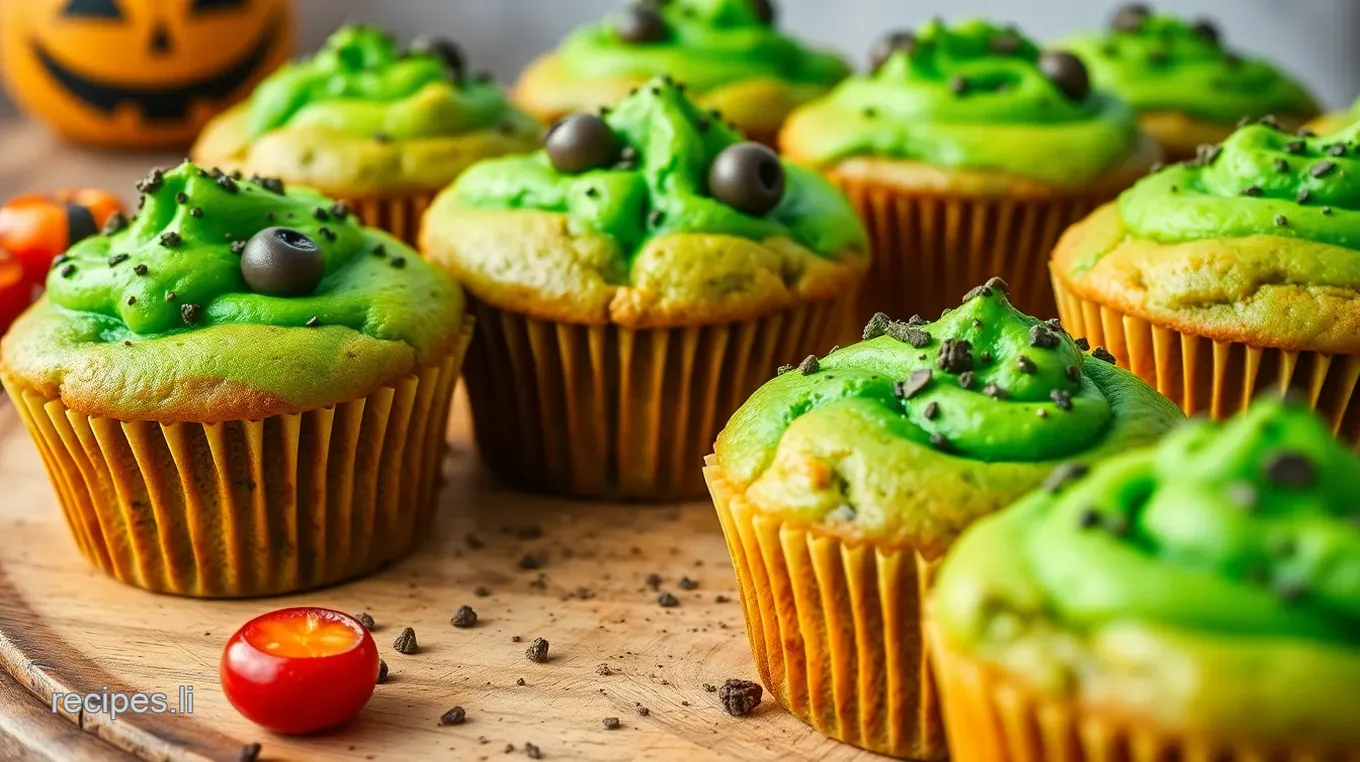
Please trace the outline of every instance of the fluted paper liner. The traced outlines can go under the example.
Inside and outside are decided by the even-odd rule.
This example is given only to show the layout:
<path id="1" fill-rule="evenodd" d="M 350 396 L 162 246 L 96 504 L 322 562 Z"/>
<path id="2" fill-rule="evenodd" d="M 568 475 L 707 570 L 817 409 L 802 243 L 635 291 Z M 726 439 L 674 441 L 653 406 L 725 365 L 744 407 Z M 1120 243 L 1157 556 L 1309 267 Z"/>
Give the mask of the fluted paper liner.
<path id="1" fill-rule="evenodd" d="M 1045 698 L 999 670 L 978 663 L 951 649 L 936 629 L 931 634 L 933 662 L 942 695 L 952 762 L 1166 762 L 1173 760 L 1212 762 L 1360 762 L 1360 749 L 1330 749 L 1310 747 L 1308 738 L 1284 746 L 1272 746 L 1164 727 L 1147 720 L 1120 716 L 1115 710 L 1084 707 L 1074 702 Z"/>
<path id="2" fill-rule="evenodd" d="M 196 597 L 237 597 L 285 594 L 330 584 L 370 572 L 406 553 L 427 531 L 432 519 L 453 388 L 472 328 L 469 324 L 455 349 L 437 363 L 363 397 L 332 406 L 258 420 L 205 424 L 125 421 L 83 415 L 54 400 L 5 380 L 6 389 L 39 450 L 79 549 L 93 564 L 120 581 L 153 591 Z"/>
<path id="3" fill-rule="evenodd" d="M 630 329 L 612 325 L 582 325 L 545 321 L 476 302 L 477 329 L 465 376 L 476 437 L 484 461 L 503 479 L 522 488 L 566 496 L 653 500 L 689 499 L 703 496 L 702 461 L 727 418 L 783 364 L 795 364 L 808 355 L 829 351 L 848 302 L 833 298 L 739 322 L 671 328 Z"/>
<path id="4" fill-rule="evenodd" d="M 1048 259 L 1062 232 L 1116 194 L 1079 195 L 1036 200 L 939 195 L 927 192 L 913 193 L 890 186 L 831 173 L 830 178 L 848 195 L 869 232 L 873 257 L 852 322 L 861 327 L 876 311 L 902 320 L 915 313 L 932 320 L 947 308 L 954 308 L 967 291 L 997 275 L 1009 284 L 1008 297 L 1024 313 L 1044 318 L 1058 315 L 1048 281 Z"/>
<path id="5" fill-rule="evenodd" d="M 1360 357 L 1252 346 L 1244 343 L 1218 341 L 1164 327 L 1082 297 L 1071 291 L 1055 273 L 1051 282 L 1058 301 L 1062 324 L 1074 336 L 1085 336 L 1093 346 L 1105 346 L 1123 367 L 1129 369 L 1181 407 L 1187 415 L 1206 414 L 1220 420 L 1242 412 L 1260 393 L 1292 391 L 1317 411 L 1337 436 L 1360 450 L 1360 401 L 1353 402 L 1360 377 Z"/>
<path id="6" fill-rule="evenodd" d="M 419 232 L 424 213 L 434 199 L 434 193 L 414 193 L 405 195 L 380 197 L 343 197 L 344 201 L 365 226 L 377 228 L 388 232 L 413 247 L 417 247 Z"/>
<path id="7" fill-rule="evenodd" d="M 785 708 L 824 735 L 861 747 L 900 758 L 941 761 L 949 755 L 922 626 L 922 607 L 937 564 L 909 550 L 878 549 L 870 545 L 850 545 L 836 537 L 761 513 L 735 491 L 710 455 L 704 472 L 736 572 L 749 641 L 762 682 Z"/>

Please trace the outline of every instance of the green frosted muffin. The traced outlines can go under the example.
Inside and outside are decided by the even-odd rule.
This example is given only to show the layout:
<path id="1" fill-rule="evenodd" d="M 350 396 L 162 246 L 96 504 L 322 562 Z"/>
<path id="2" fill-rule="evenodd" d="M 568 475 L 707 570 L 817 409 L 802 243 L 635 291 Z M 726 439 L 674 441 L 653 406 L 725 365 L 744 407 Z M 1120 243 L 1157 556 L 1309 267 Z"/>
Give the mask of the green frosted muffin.
<path id="1" fill-rule="evenodd" d="M 314 56 L 288 64 L 263 81 L 247 100 L 208 124 L 191 153 L 195 162 L 279 178 L 347 199 L 364 220 L 411 240 L 420 215 L 431 196 L 480 159 L 528 150 L 536 144 L 540 127 L 536 121 L 509 104 L 499 86 L 491 78 L 470 73 L 457 46 L 450 40 L 423 38 L 404 50 L 386 33 L 372 26 L 346 26 L 334 33 Z"/>
<path id="2" fill-rule="evenodd" d="M 1268 399 L 1226 423 L 1194 422 L 1157 444 L 1086 469 L 1068 467 L 1023 501 L 967 530 L 941 568 L 932 603 L 938 664 L 954 752 L 961 758 L 1051 758 L 1059 752 L 1050 739 L 1081 738 L 1077 760 L 1107 759 L 1107 751 L 1134 740 L 1168 759 L 1208 755 L 1216 759 L 1348 759 L 1360 753 L 1360 730 L 1351 698 L 1360 677 L 1360 524 L 1355 495 L 1360 463 L 1307 409 Z M 994 730 L 1033 722 L 1040 716 L 1064 718 L 1049 734 L 1024 741 Z M 1104 727 L 1100 735 L 1075 732 L 1077 727 Z"/>
<path id="3" fill-rule="evenodd" d="M 1360 436 L 1350 403 L 1352 380 L 1360 370 L 1360 167 L 1356 152 L 1360 124 L 1327 136 L 1301 137 L 1269 122 L 1241 128 L 1219 146 L 1207 146 L 1199 159 L 1163 168 L 1067 231 L 1053 255 L 1051 267 L 1064 321 L 1073 329 L 1107 345 L 1120 361 L 1182 405 L 1187 413 L 1206 412 L 1221 418 L 1240 409 L 1258 390 L 1295 386 L 1303 389 L 1337 431 L 1349 440 Z"/>
<path id="4" fill-rule="evenodd" d="M 116 216 L 102 235 L 85 239 L 58 258 L 48 279 L 46 296 L 17 321 L 0 345 L 0 377 L 43 450 L 72 524 L 98 527 L 82 539 L 82 550 L 105 570 L 134 585 L 193 595 L 253 595 L 300 589 L 359 573 L 400 554 L 410 543 L 412 523 L 429 516 L 448 395 L 469 336 L 461 287 L 390 235 L 362 226 L 343 203 L 275 179 L 230 175 L 186 163 L 170 171 L 154 171 L 140 183 L 141 205 L 131 221 Z M 327 546 L 362 531 L 377 533 L 353 546 Z M 245 550 L 262 554 L 259 569 L 237 563 Z M 374 527 L 375 517 L 396 523 Z"/>
<path id="5" fill-rule="evenodd" d="M 845 80 L 828 95 L 795 111 L 781 133 L 780 148 L 788 159 L 822 171 L 849 194 L 872 233 L 876 265 L 859 310 L 863 319 L 876 312 L 938 314 L 951 296 L 998 272 L 1012 285 L 1018 306 L 1043 318 L 1056 314 L 1043 265 L 1060 229 L 1130 185 L 1157 160 L 1156 147 L 1139 133 L 1134 115 L 1118 100 L 1090 89 L 1084 66 L 1070 54 L 1042 50 L 1017 30 L 976 19 L 950 25 L 934 19 L 911 31 L 894 32 L 878 43 L 872 54 L 872 72 Z"/>
<path id="6" fill-rule="evenodd" d="M 772 0 L 643 0 L 599 23 L 582 27 L 569 34 L 557 50 L 544 55 L 525 69 L 515 90 L 516 103 L 550 124 L 571 113 L 596 110 L 600 106 L 611 107 L 654 77 L 668 74 L 686 85 L 699 105 L 716 111 L 752 138 L 771 145 L 782 121 L 794 107 L 821 94 L 850 72 L 848 65 L 836 55 L 809 47 L 777 31 Z"/>
<path id="7" fill-rule="evenodd" d="M 740 134 L 703 113 L 671 79 L 656 79 L 602 117 L 578 114 L 558 124 L 539 153 L 482 162 L 437 198 L 424 221 L 421 250 L 466 286 L 477 302 L 482 328 L 473 350 L 490 354 L 482 368 L 509 368 L 521 389 L 536 389 L 537 406 L 504 397 L 505 377 L 469 375 L 469 388 L 478 435 L 491 465 L 518 483 L 558 492 L 643 497 L 702 494 L 698 464 L 726 417 L 774 366 L 774 347 L 799 347 L 805 354 L 830 346 L 837 324 L 867 265 L 864 229 L 843 196 L 815 173 L 782 163 L 769 148 L 742 140 Z M 525 467 L 522 452 L 528 429 L 544 449 L 532 467 Z M 519 348 L 540 340 L 549 342 L 528 356 Z M 585 417 L 568 426 L 567 415 Z"/>
<path id="8" fill-rule="evenodd" d="M 1153 13 L 1145 4 L 1128 4 L 1117 11 L 1107 32 L 1080 36 L 1059 44 L 1082 58 L 1088 68 L 1094 87 L 1115 94 L 1137 111 L 1144 131 L 1158 139 L 1170 160 L 1193 158 L 1198 145 L 1223 141 L 1242 118 L 1253 120 L 1270 114 L 1291 130 L 1317 115 L 1318 106 L 1306 88 L 1265 60 L 1243 57 L 1227 48 L 1216 25 L 1205 18 L 1192 23 L 1170 15 Z"/>
<path id="9" fill-rule="evenodd" d="M 1042 483 L 1060 462 L 1092 462 L 1153 441 L 1182 417 L 1174 406 L 1133 375 L 1114 366 L 1102 349 L 1092 353 L 1055 323 L 1025 316 L 1010 305 L 998 280 L 969 292 L 963 304 L 935 321 L 873 319 L 861 342 L 785 369 L 739 408 L 719 437 L 706 473 L 733 557 L 758 667 L 769 689 L 793 712 L 830 736 L 895 756 L 937 759 L 946 753 L 932 688 L 920 679 L 924 669 L 919 598 L 939 557 L 970 523 L 1006 506 Z M 798 626 L 799 621 L 827 622 L 827 631 Z M 809 690 L 808 685 L 834 685 L 827 693 Z"/>

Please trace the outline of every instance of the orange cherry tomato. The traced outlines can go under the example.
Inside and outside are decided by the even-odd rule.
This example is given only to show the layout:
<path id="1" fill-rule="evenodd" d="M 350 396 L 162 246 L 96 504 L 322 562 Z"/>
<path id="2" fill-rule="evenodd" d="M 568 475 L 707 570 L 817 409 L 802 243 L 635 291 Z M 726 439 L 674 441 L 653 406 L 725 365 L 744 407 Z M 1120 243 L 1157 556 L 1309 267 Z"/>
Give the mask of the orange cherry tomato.
<path id="1" fill-rule="evenodd" d="M 9 251 L 22 263 L 26 279 L 37 285 L 43 284 L 53 259 L 79 240 L 99 232 L 111 214 L 124 211 L 116 196 L 95 188 L 24 194 L 11 199 L 0 210 L 0 247 Z"/>
<path id="2" fill-rule="evenodd" d="M 10 325 L 30 304 L 33 291 L 31 285 L 25 276 L 23 267 L 6 251 L 0 249 L 0 335 L 7 331 Z"/>
<path id="3" fill-rule="evenodd" d="M 356 618 L 342 612 L 312 606 L 276 610 L 249 621 L 229 639 L 220 664 L 220 680 L 228 700 L 243 716 L 259 725 L 283 734 L 307 734 L 339 725 L 357 714 L 370 699 L 377 681 L 380 661 L 377 648 L 370 634 Z"/>

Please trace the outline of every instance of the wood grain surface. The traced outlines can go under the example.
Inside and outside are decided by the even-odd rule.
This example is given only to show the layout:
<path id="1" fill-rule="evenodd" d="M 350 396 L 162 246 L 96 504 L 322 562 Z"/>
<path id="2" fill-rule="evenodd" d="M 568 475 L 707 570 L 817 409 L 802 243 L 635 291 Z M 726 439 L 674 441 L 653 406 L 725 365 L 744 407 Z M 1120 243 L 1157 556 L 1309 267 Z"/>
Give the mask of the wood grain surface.
<path id="1" fill-rule="evenodd" d="M 465 403 L 457 406 L 437 529 L 416 555 L 369 579 L 286 599 L 215 602 L 152 595 L 107 579 L 82 558 L 70 537 L 38 455 L 9 404 L 0 400 L 0 760 L 235 760 L 246 743 L 261 743 L 261 759 L 424 760 L 524 759 L 529 742 L 541 749 L 542 758 L 621 762 L 633 760 L 820 760 L 856 762 L 881 758 L 825 738 L 797 721 L 769 698 L 750 717 L 728 717 L 707 687 L 733 677 L 755 679 L 729 559 L 711 505 L 651 506 L 572 502 L 528 496 L 493 484 L 471 449 Z M 226 639 L 248 618 L 274 608 L 303 603 L 372 614 L 379 626 L 374 634 L 392 675 L 358 719 L 334 732 L 310 738 L 283 738 L 258 729 L 236 714 L 220 692 L 216 666 Z M 0 196 L 30 189 L 95 184 L 131 197 L 133 180 L 177 157 L 110 155 L 64 147 L 35 127 L 13 122 L 0 128 Z M 51 695 L 68 691 L 160 691 L 173 696 L 181 684 L 194 686 L 192 715 L 64 716 L 51 713 Z M 404 626 L 415 627 L 422 651 L 409 657 L 396 652 L 390 644 Z M 530 663 L 523 652 L 536 636 L 551 642 L 549 663 Z M 476 609 L 479 623 L 471 629 L 454 629 L 449 618 L 464 603 Z M 440 728 L 437 718 L 456 704 L 468 712 L 466 725 Z M 680 605 L 665 609 L 657 603 L 661 592 L 677 595 Z M 520 568 L 526 555 L 542 562 L 538 569 Z M 605 717 L 619 717 L 621 728 L 605 730 Z M 645 584 L 649 573 L 662 576 L 659 587 Z"/>

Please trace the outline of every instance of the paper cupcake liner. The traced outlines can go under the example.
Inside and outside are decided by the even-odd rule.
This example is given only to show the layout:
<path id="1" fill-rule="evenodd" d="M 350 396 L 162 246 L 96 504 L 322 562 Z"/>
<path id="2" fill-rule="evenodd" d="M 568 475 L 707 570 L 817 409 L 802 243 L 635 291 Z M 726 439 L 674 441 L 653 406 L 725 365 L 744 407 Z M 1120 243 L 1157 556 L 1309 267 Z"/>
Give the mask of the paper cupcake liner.
<path id="1" fill-rule="evenodd" d="M 1127 719 L 1107 710 L 1089 709 L 1072 702 L 1045 699 L 999 671 L 983 667 L 967 657 L 946 647 L 939 637 L 931 637 L 932 652 L 943 701 L 952 762 L 1167 762 L 1174 760 L 1214 762 L 1353 762 L 1360 760 L 1360 749 L 1322 748 L 1307 746 L 1307 738 L 1279 747 L 1161 727 L 1142 719 Z"/>
<path id="2" fill-rule="evenodd" d="M 1187 415 L 1204 414 L 1221 420 L 1246 409 L 1254 398 L 1262 393 L 1291 391 L 1315 409 L 1339 438 L 1360 449 L 1360 401 L 1354 398 L 1360 378 L 1360 357 L 1252 346 L 1244 343 L 1216 341 L 1162 326 L 1078 296 L 1056 275 L 1051 278 L 1063 325 L 1073 336 L 1085 336 L 1093 346 L 1105 346 L 1123 367 L 1128 368 L 1182 408 Z"/>
<path id="3" fill-rule="evenodd" d="M 367 573 L 405 554 L 427 532 L 432 519 L 452 390 L 471 331 L 470 325 L 455 351 L 399 382 L 338 405 L 253 421 L 231 421 L 212 425 L 118 420 L 83 415 L 52 399 L 4 380 L 10 397 L 38 448 L 80 551 L 95 565 L 118 580 L 151 591 L 196 597 L 237 597 L 285 594 L 323 586 Z"/>
<path id="4" fill-rule="evenodd" d="M 1062 232 L 1115 194 L 1096 194 L 1039 200 L 947 196 L 909 191 L 832 173 L 830 178 L 849 196 L 869 232 L 873 257 L 854 315 L 861 326 L 877 311 L 899 319 L 915 314 L 934 320 L 944 309 L 956 307 L 965 292 L 997 275 L 1009 283 L 1009 298 L 1022 312 L 1044 318 L 1058 315 L 1048 281 L 1048 259 Z"/>
<path id="5" fill-rule="evenodd" d="M 434 193 L 415 193 L 399 196 L 375 197 L 343 197 L 344 201 L 365 225 L 383 230 L 399 238 L 413 247 L 418 246 L 418 236 L 424 213 L 434 199 Z"/>
<path id="6" fill-rule="evenodd" d="M 948 756 L 939 702 L 930 667 L 922 624 L 922 607 L 937 564 L 907 550 L 877 549 L 869 545 L 852 546 L 835 537 L 760 513 L 735 491 L 711 456 L 703 471 L 721 522 L 737 578 L 748 636 L 762 682 L 788 711 L 830 738 L 896 757 L 940 761 Z"/>
<path id="7" fill-rule="evenodd" d="M 477 329 L 465 377 L 476 437 L 484 462 L 505 481 L 528 490 L 568 496 L 650 500 L 690 499 L 703 496 L 702 461 L 728 417 L 781 366 L 830 349 L 847 300 L 825 300 L 739 322 L 671 328 L 629 329 L 613 325 L 581 325 L 545 321 L 476 302 Z"/>

